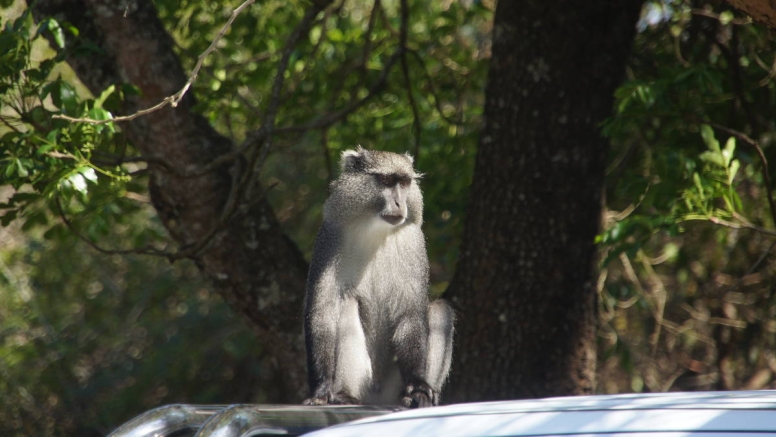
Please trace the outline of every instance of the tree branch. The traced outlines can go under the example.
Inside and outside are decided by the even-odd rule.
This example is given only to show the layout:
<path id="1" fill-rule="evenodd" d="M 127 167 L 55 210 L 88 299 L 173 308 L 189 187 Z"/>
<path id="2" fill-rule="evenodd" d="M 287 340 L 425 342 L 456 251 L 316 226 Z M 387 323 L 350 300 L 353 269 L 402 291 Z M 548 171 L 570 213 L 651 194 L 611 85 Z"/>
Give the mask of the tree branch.
<path id="1" fill-rule="evenodd" d="M 61 119 L 73 122 L 77 122 L 88 123 L 97 125 L 101 124 L 117 122 L 130 121 L 142 116 L 152 113 L 161 109 L 168 105 L 176 108 L 196 79 L 205 59 L 215 50 L 217 45 L 226 33 L 238 15 L 244 11 L 248 6 L 255 2 L 255 0 L 246 0 L 234 10 L 227 21 L 217 34 L 207 49 L 201 54 L 198 57 L 197 63 L 190 73 L 186 82 L 178 92 L 165 98 L 155 105 L 145 109 L 139 110 L 132 114 L 124 116 L 120 116 L 105 120 L 98 120 L 90 118 L 80 118 L 72 117 L 62 114 L 58 114 L 51 117 L 55 119 Z"/>
<path id="2" fill-rule="evenodd" d="M 367 95 L 359 99 L 342 109 L 319 117 L 317 119 L 302 125 L 295 125 L 276 128 L 273 132 L 277 133 L 302 132 L 330 127 L 332 125 L 343 119 L 350 114 L 359 108 L 378 93 L 383 88 L 387 81 L 387 77 L 390 71 L 400 56 L 400 52 L 398 50 L 390 56 L 385 65 L 378 80 L 368 89 Z"/>
<path id="3" fill-rule="evenodd" d="M 316 16 L 332 2 L 332 0 L 322 0 L 313 3 L 313 7 L 308 8 L 305 14 L 286 41 L 278 67 L 276 75 L 272 85 L 270 99 L 262 125 L 260 130 L 264 132 L 264 143 L 261 153 L 253 167 L 261 167 L 272 144 L 272 135 L 274 132 L 277 115 L 279 109 L 281 93 L 285 79 L 285 73 L 291 56 L 302 35 L 308 33 Z M 252 144 L 251 140 L 252 136 L 248 137 L 241 147 L 247 147 Z"/>
<path id="4" fill-rule="evenodd" d="M 746 221 L 742 222 L 733 222 L 729 221 L 716 217 L 709 217 L 708 220 L 715 224 L 733 229 L 749 229 L 754 230 L 760 233 L 771 236 L 776 237 L 776 231 L 769 230 L 755 225 Z"/>
<path id="5" fill-rule="evenodd" d="M 112 255 L 117 254 L 121 255 L 132 254 L 140 254 L 164 257 L 171 261 L 178 259 L 175 252 L 170 252 L 158 249 L 152 246 L 148 245 L 141 248 L 125 249 L 108 249 L 99 245 L 84 235 L 74 227 L 71 221 L 66 215 L 60 201 L 59 197 L 54 198 L 59 217 L 69 230 L 78 238 L 99 252 Z"/>
<path id="6" fill-rule="evenodd" d="M 414 133 L 414 156 L 418 156 L 419 152 L 421 135 L 421 125 L 420 118 L 416 102 L 414 98 L 407 59 L 407 40 L 409 13 L 408 0 L 401 0 L 400 13 L 399 51 L 402 71 L 405 81 L 408 98 L 413 115 L 414 123 L 413 129 Z"/>
<path id="7" fill-rule="evenodd" d="M 420 53 L 415 50 L 408 49 L 408 52 L 414 56 L 421 66 L 429 86 L 430 93 L 433 98 L 436 109 L 441 118 L 450 124 L 460 126 L 465 123 L 461 120 L 455 120 L 445 114 L 441 106 L 441 101 L 434 85 L 433 80 L 424 60 Z"/>

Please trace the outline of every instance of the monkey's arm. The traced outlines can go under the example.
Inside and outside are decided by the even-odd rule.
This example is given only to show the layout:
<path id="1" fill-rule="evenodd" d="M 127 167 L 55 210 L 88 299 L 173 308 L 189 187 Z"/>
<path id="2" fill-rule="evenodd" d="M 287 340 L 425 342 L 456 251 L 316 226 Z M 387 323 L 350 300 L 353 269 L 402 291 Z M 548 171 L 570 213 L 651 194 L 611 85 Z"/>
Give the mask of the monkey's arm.
<path id="1" fill-rule="evenodd" d="M 334 273 L 334 255 L 337 250 L 336 244 L 339 240 L 335 231 L 324 223 L 316 239 L 306 290 L 304 327 L 307 352 L 308 380 L 311 397 L 303 402 L 309 405 L 330 403 L 335 375 L 337 325 L 341 309 L 341 298 Z"/>
<path id="2" fill-rule="evenodd" d="M 449 304 L 441 298 L 428 305 L 427 318 L 427 325 L 423 326 L 423 322 L 416 316 L 407 317 L 399 324 L 394 341 L 402 377 L 406 385 L 402 400 L 403 404 L 409 407 L 424 407 L 439 404 L 442 387 L 448 375 L 451 366 L 455 314 Z"/>
<path id="3" fill-rule="evenodd" d="M 425 246 L 425 239 L 418 225 L 410 225 L 406 230 L 406 245 L 400 259 L 405 279 L 399 289 L 394 291 L 402 296 L 404 311 L 395 321 L 392 341 L 402 379 L 405 387 L 402 396 L 402 403 L 409 407 L 424 407 L 433 405 L 438 396 L 430 384 L 427 366 L 429 347 L 428 293 L 428 262 Z"/>
<path id="4" fill-rule="evenodd" d="M 405 386 L 402 402 L 406 407 L 425 407 L 432 406 L 434 401 L 438 396 L 427 381 L 427 360 L 429 328 L 428 324 L 425 303 L 421 308 L 425 311 L 414 311 L 405 315 L 397 324 L 392 341 L 395 349 L 400 372 Z"/>

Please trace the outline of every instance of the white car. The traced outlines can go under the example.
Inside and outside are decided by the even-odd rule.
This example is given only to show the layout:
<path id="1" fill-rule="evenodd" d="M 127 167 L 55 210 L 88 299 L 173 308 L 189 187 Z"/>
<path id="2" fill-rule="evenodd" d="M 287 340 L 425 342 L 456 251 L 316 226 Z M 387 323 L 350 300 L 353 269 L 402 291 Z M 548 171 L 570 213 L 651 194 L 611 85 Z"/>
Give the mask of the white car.
<path id="1" fill-rule="evenodd" d="M 529 400 L 459 404 L 427 409 L 407 411 L 369 418 L 326 428 L 304 435 L 308 437 L 387 436 L 443 436 L 447 437 L 492 436 L 629 436 L 633 437 L 724 436 L 753 436 L 776 435 L 776 391 L 743 391 L 739 392 L 701 392 L 564 397 Z"/>
<path id="2" fill-rule="evenodd" d="M 530 436 L 669 437 L 776 436 L 776 391 L 739 391 L 735 392 L 699 392 L 584 396 L 462 404 L 395 412 L 399 407 L 342 406 L 291 406 L 253 405 L 209 406 L 171 405 L 147 412 L 127 423 L 112 433 L 111 437 L 187 436 L 210 437 L 247 437 L 261 435 L 302 435 L 312 437 L 382 436 L 466 437 L 472 436 Z"/>

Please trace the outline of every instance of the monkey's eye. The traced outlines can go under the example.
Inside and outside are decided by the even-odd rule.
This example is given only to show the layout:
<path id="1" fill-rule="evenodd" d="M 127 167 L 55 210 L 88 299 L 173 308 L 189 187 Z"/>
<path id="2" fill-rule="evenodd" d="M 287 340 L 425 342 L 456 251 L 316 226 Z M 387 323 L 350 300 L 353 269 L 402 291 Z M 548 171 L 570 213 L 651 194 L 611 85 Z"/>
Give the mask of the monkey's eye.
<path id="1" fill-rule="evenodd" d="M 412 179 L 408 177 L 403 177 L 399 179 L 399 184 L 400 184 L 402 188 L 408 188 L 412 181 Z"/>
<path id="2" fill-rule="evenodd" d="M 377 174 L 375 175 L 379 184 L 383 186 L 390 187 L 394 185 L 394 178 L 390 175 L 381 174 Z"/>

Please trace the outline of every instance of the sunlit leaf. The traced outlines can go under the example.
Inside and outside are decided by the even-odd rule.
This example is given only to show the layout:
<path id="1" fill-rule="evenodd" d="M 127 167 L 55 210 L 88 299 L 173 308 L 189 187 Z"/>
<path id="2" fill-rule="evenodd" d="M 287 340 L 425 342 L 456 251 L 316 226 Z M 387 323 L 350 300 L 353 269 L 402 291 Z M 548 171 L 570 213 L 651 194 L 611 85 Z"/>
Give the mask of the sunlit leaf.
<path id="1" fill-rule="evenodd" d="M 714 136 L 713 129 L 708 125 L 705 124 L 701 126 L 701 135 L 705 143 L 710 150 L 714 152 L 719 152 L 720 148 L 719 143 Z"/>
<path id="2" fill-rule="evenodd" d="M 94 101 L 93 106 L 96 109 L 102 109 L 105 100 L 113 94 L 115 90 L 115 85 L 111 85 L 105 89 Z"/>
<path id="3" fill-rule="evenodd" d="M 730 165 L 730 161 L 733 156 L 735 150 L 736 144 L 735 137 L 731 137 L 727 141 L 725 146 L 722 151 L 722 155 L 724 159 L 724 166 L 727 167 Z"/>
<path id="4" fill-rule="evenodd" d="M 733 160 L 730 164 L 728 176 L 728 184 L 732 184 L 735 177 L 740 167 L 740 162 L 737 160 Z"/>

